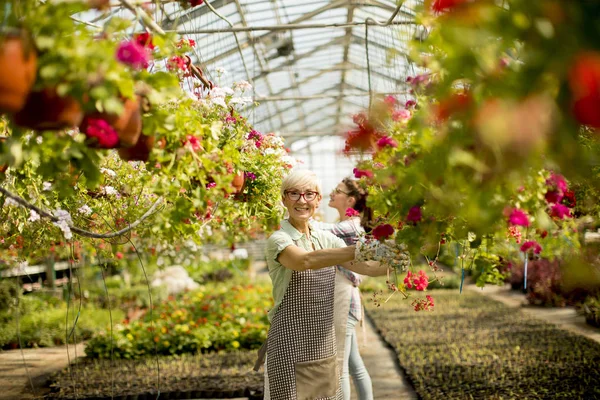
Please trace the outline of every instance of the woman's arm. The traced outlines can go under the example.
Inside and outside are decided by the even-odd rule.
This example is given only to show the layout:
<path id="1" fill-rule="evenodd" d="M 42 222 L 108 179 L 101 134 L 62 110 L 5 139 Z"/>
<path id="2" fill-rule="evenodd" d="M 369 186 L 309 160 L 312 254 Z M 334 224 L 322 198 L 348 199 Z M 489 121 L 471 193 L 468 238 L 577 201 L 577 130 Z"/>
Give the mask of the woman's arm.
<path id="1" fill-rule="evenodd" d="M 333 266 L 337 264 L 343 264 L 353 260 L 355 255 L 355 246 L 318 250 L 310 252 L 294 245 L 290 245 L 281 252 L 277 260 L 286 268 L 298 271 L 303 271 L 311 269 L 318 269 Z"/>
<path id="2" fill-rule="evenodd" d="M 377 261 L 365 261 L 361 262 L 352 261 L 341 264 L 341 266 L 349 270 L 357 273 L 362 275 L 366 275 L 372 277 L 381 276 L 386 275 L 389 267 L 386 265 L 384 265 Z M 351 247 L 354 248 L 354 246 Z"/>

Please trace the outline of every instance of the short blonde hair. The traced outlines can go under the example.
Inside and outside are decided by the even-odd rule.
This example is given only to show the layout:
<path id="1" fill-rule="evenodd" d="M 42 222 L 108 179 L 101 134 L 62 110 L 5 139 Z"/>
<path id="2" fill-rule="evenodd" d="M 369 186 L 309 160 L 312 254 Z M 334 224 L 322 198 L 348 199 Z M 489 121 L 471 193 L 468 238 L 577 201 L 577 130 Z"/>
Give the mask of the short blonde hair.
<path id="1" fill-rule="evenodd" d="M 285 177 L 282 183 L 281 192 L 282 197 L 284 197 L 286 191 L 292 188 L 297 187 L 305 186 L 310 188 L 314 190 L 320 194 L 322 194 L 321 185 L 320 181 L 314 172 L 307 170 L 301 170 L 295 169 Z"/>

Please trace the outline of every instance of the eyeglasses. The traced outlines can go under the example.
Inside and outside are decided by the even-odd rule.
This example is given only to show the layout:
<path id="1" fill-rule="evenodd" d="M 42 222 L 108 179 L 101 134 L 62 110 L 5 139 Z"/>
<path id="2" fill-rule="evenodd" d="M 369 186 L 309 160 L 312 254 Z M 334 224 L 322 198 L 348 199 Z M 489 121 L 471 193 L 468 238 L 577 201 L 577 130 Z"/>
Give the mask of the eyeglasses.
<path id="1" fill-rule="evenodd" d="M 293 201 L 297 201 L 302 197 L 304 198 L 306 202 L 309 202 L 315 200 L 318 195 L 318 192 L 310 191 L 303 193 L 295 191 L 286 191 L 285 194 L 287 196 L 289 200 Z"/>
<path id="2" fill-rule="evenodd" d="M 341 193 L 348 195 L 349 197 L 350 193 L 346 192 L 345 192 L 337 188 L 336 188 L 331 191 L 335 193 L 336 194 L 343 194 Z"/>

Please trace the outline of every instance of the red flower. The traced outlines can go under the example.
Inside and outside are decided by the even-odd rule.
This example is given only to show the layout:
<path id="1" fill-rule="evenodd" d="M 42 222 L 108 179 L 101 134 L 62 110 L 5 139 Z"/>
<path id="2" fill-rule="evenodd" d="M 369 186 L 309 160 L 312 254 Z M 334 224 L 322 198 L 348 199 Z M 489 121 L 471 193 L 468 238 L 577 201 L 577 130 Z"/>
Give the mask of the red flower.
<path id="1" fill-rule="evenodd" d="M 441 100 L 435 109 L 435 116 L 437 121 L 442 122 L 447 120 L 454 114 L 465 111 L 470 105 L 472 100 L 470 94 L 466 93 L 455 93 L 446 98 Z"/>
<path id="2" fill-rule="evenodd" d="M 566 190 L 564 194 L 564 196 L 561 203 L 570 208 L 572 208 L 576 206 L 576 199 L 574 191 L 570 190 Z"/>
<path id="3" fill-rule="evenodd" d="M 194 136 L 190 135 L 188 135 L 185 142 L 184 141 L 184 146 L 189 145 L 194 152 L 196 152 L 203 149 L 201 143 L 200 139 Z"/>
<path id="4" fill-rule="evenodd" d="M 148 49 L 152 50 L 156 47 L 155 46 L 152 41 L 152 36 L 151 34 L 147 32 L 142 32 L 144 33 L 139 33 L 134 35 L 134 39 L 137 44 Z"/>
<path id="5" fill-rule="evenodd" d="M 572 95 L 572 110 L 575 117 L 581 124 L 588 125 L 596 128 L 600 128 L 600 114 L 598 111 L 600 108 L 600 54 L 596 52 L 584 52 L 577 56 L 569 72 L 569 84 Z"/>
<path id="6" fill-rule="evenodd" d="M 193 7 L 203 4 L 204 1 L 202 0 L 190 0 L 190 3 L 192 7 Z"/>
<path id="7" fill-rule="evenodd" d="M 467 0 L 435 0 L 433 3 L 432 7 L 433 11 L 439 13 L 450 10 L 455 7 L 463 3 L 467 3 Z"/>
<path id="8" fill-rule="evenodd" d="M 416 224 L 421 221 L 422 217 L 422 214 L 420 206 L 415 206 L 411 207 L 407 215 L 406 220 L 409 222 L 413 222 L 411 223 Z"/>
<path id="9" fill-rule="evenodd" d="M 394 228 L 389 224 L 383 224 L 379 225 L 373 229 L 372 234 L 376 239 L 381 241 L 386 239 L 394 233 Z"/>
<path id="10" fill-rule="evenodd" d="M 413 285 L 412 284 L 412 277 L 413 275 L 411 271 L 408 271 L 406 276 L 403 281 L 405 285 L 408 289 L 411 289 Z"/>
<path id="11" fill-rule="evenodd" d="M 548 203 L 558 203 L 562 201 L 563 196 L 562 192 L 558 191 L 547 191 L 545 195 L 545 198 Z"/>
<path id="12" fill-rule="evenodd" d="M 84 122 L 81 129 L 88 139 L 92 139 L 95 143 L 96 147 L 109 149 L 110 148 L 116 148 L 119 143 L 119 138 L 117 133 L 109 123 L 103 119 L 87 118 Z"/>
<path id="13" fill-rule="evenodd" d="M 528 218 L 528 216 L 524 211 L 517 209 L 513 209 L 509 217 L 509 221 L 508 221 L 510 225 L 521 226 L 527 227 L 530 226 L 530 222 Z"/>
<path id="14" fill-rule="evenodd" d="M 540 254 L 542 250 L 542 248 L 540 244 L 535 241 L 527 241 L 521 246 L 520 250 L 523 252 L 527 252 L 531 250 L 536 254 Z"/>
<path id="15" fill-rule="evenodd" d="M 354 123 L 357 124 L 357 129 L 352 130 L 347 132 L 346 137 L 346 143 L 344 151 L 347 153 L 351 150 L 367 151 L 372 150 L 376 141 L 381 135 L 372 124 L 364 113 L 360 113 L 353 116 Z"/>

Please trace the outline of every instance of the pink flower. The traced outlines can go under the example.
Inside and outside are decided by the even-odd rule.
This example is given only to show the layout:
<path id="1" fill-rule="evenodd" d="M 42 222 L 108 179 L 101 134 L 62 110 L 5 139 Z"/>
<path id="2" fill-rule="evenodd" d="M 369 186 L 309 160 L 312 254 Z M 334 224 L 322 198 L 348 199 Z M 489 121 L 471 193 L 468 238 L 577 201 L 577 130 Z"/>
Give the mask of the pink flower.
<path id="1" fill-rule="evenodd" d="M 555 204 L 551 207 L 550 212 L 550 217 L 554 217 L 559 219 L 570 218 L 572 217 L 570 211 L 570 209 L 566 206 L 562 204 Z"/>
<path id="2" fill-rule="evenodd" d="M 128 65 L 135 69 L 147 68 L 149 60 L 149 55 L 145 47 L 137 43 L 136 41 L 128 40 L 120 43 L 116 53 L 116 59 L 120 62 L 124 64 Z"/>
<path id="3" fill-rule="evenodd" d="M 123 253 L 119 252 L 116 252 L 115 255 L 116 258 L 120 260 L 121 259 L 124 257 Z"/>
<path id="4" fill-rule="evenodd" d="M 87 138 L 93 138 L 95 141 L 95 145 L 100 148 L 116 148 L 119 143 L 119 138 L 117 133 L 109 123 L 102 119 L 91 118 L 87 118 L 82 126 L 82 130 Z"/>
<path id="5" fill-rule="evenodd" d="M 398 145 L 396 141 L 394 139 L 387 136 L 383 137 L 377 141 L 377 145 L 379 149 L 384 149 L 382 148 L 389 147 L 396 148 Z"/>
<path id="6" fill-rule="evenodd" d="M 411 289 L 413 285 L 412 282 L 412 276 L 413 276 L 411 271 L 408 271 L 406 276 L 403 281 L 407 288 L 410 289 Z"/>
<path id="7" fill-rule="evenodd" d="M 410 111 L 406 109 L 398 109 L 400 110 L 396 110 L 392 113 L 392 117 L 393 121 L 397 122 L 401 122 L 408 121 L 411 117 L 412 115 Z"/>
<path id="8" fill-rule="evenodd" d="M 200 139 L 192 135 L 187 135 L 185 143 L 184 141 L 184 146 L 189 145 L 194 152 L 196 152 L 203 149 L 202 148 L 202 147 Z"/>
<path id="9" fill-rule="evenodd" d="M 375 238 L 376 239 L 381 241 L 386 239 L 394 233 L 394 228 L 389 224 L 382 224 L 380 225 L 379 225 L 373 229 L 372 234 Z"/>
<path id="10" fill-rule="evenodd" d="M 383 102 L 392 107 L 396 105 L 397 104 L 397 100 L 394 96 L 390 95 L 386 95 Z"/>
<path id="11" fill-rule="evenodd" d="M 250 180 L 256 180 L 256 178 L 257 178 L 255 174 L 251 172 L 246 172 L 244 173 L 245 177 L 246 178 Z"/>
<path id="12" fill-rule="evenodd" d="M 565 179 L 562 175 L 554 173 L 553 172 L 547 180 L 546 179 L 546 184 L 552 189 L 550 190 L 555 190 L 560 191 L 561 195 L 569 188 Z"/>
<path id="13" fill-rule="evenodd" d="M 345 216 L 349 217 L 353 217 L 361 215 L 360 214 L 358 211 L 353 208 L 347 208 L 345 212 Z"/>
<path id="14" fill-rule="evenodd" d="M 514 237 L 516 241 L 517 244 L 520 244 L 522 240 L 522 234 L 518 227 L 514 226 L 510 226 L 508 229 L 507 237 Z"/>
<path id="15" fill-rule="evenodd" d="M 426 295 L 425 299 L 415 299 L 411 304 L 414 308 L 415 311 L 419 311 L 423 310 L 428 311 L 433 311 L 434 304 L 434 300 L 433 299 L 430 295 Z"/>
<path id="16" fill-rule="evenodd" d="M 420 270 L 417 277 L 413 279 L 413 281 L 415 285 L 415 290 L 422 291 L 426 290 L 427 287 L 429 282 L 428 277 L 425 272 L 426 271 Z"/>
<path id="17" fill-rule="evenodd" d="M 414 100 L 408 100 L 405 104 L 405 108 L 407 109 L 413 107 L 417 106 L 416 105 L 416 101 Z"/>
<path id="18" fill-rule="evenodd" d="M 354 168 L 353 171 L 355 178 L 359 179 L 363 177 L 372 178 L 373 176 L 373 172 L 368 170 L 361 170 L 357 168 Z"/>
<path id="19" fill-rule="evenodd" d="M 510 225 L 518 226 L 522 226 L 526 227 L 530 226 L 530 220 L 529 222 L 528 216 L 524 211 L 517 209 L 513 209 L 509 217 L 508 221 Z"/>
<path id="20" fill-rule="evenodd" d="M 415 224 L 421 221 L 422 217 L 422 214 L 420 206 L 414 206 L 410 208 L 406 218 L 407 221 Z"/>
<path id="21" fill-rule="evenodd" d="M 536 254 L 540 254 L 542 250 L 542 248 L 540 244 L 535 241 L 527 241 L 521 246 L 520 250 L 523 252 L 527 252 L 531 250 Z"/>
<path id="22" fill-rule="evenodd" d="M 206 184 L 206 189 L 210 189 L 216 187 L 216 183 L 214 182 L 210 182 Z"/>

